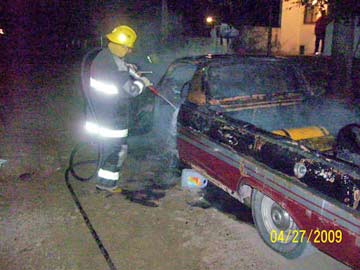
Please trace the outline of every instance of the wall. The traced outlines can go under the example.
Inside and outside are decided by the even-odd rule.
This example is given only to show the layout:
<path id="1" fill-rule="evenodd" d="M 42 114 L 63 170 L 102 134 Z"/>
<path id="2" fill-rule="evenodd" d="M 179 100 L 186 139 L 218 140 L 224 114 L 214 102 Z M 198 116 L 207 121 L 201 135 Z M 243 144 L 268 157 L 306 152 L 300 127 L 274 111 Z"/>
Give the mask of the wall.
<path id="1" fill-rule="evenodd" d="M 299 26 L 302 18 L 298 8 L 291 7 L 293 4 L 283 1 L 281 13 L 281 32 L 280 39 L 281 49 L 281 53 L 286 54 L 299 54 L 299 46 L 300 28 Z"/>
<path id="2" fill-rule="evenodd" d="M 291 1 L 283 1 L 282 5 L 281 20 L 281 28 L 273 28 L 272 39 L 273 46 L 272 51 L 277 54 L 288 55 L 300 55 L 300 45 L 304 46 L 305 51 L 304 52 L 305 55 L 312 55 L 314 52 L 315 38 L 314 29 L 316 24 L 304 24 L 304 15 L 305 7 L 294 3 Z M 244 27 L 243 32 L 243 36 L 247 41 L 251 40 L 255 40 L 254 47 L 260 51 L 266 51 L 267 43 L 267 27 L 252 27 Z"/>
<path id="3" fill-rule="evenodd" d="M 300 55 L 300 47 L 302 44 L 305 48 L 305 55 L 309 55 L 313 54 L 314 50 L 315 37 L 314 32 L 315 24 L 304 24 L 304 15 L 305 7 L 297 4 L 291 3 L 291 1 L 283 1 L 282 7 L 281 26 L 281 36 L 280 40 L 281 48 L 281 53 L 288 55 Z"/>
<path id="4" fill-rule="evenodd" d="M 266 53 L 267 51 L 268 33 L 268 28 L 266 27 L 260 27 L 244 26 L 241 32 L 246 47 L 246 51 L 250 52 L 259 53 Z M 273 53 L 277 53 L 280 49 L 280 28 L 272 28 L 272 51 Z"/>
<path id="5" fill-rule="evenodd" d="M 315 25 L 313 24 L 302 24 L 300 28 L 300 33 L 299 44 L 299 48 L 301 45 L 305 46 L 305 55 L 312 55 L 314 54 L 315 46 L 315 35 L 314 31 Z"/>

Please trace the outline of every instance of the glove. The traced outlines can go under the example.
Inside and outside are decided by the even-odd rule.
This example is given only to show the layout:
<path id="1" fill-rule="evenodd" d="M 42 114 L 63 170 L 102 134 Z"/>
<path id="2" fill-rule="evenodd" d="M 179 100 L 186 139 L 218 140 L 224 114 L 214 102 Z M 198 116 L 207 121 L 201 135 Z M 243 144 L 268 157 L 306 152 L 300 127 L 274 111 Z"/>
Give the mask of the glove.
<path id="1" fill-rule="evenodd" d="M 153 84 L 152 83 L 148 78 L 144 77 L 140 77 L 139 80 L 141 80 L 145 86 L 146 87 L 152 86 Z"/>
<path id="2" fill-rule="evenodd" d="M 136 74 L 138 70 L 138 67 L 134 64 L 130 64 L 128 63 L 126 64 L 129 69 L 130 70 L 134 71 Z"/>
<path id="3" fill-rule="evenodd" d="M 132 64 L 127 64 L 128 70 L 130 75 L 135 79 L 139 78 L 141 76 L 137 73 L 137 69 L 138 70 L 136 65 Z"/>

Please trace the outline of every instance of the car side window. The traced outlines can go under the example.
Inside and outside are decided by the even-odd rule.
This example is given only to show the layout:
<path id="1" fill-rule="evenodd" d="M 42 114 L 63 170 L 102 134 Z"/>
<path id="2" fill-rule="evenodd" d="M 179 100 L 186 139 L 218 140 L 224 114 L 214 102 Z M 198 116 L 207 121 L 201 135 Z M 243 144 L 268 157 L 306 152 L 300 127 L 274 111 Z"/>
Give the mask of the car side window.
<path id="1" fill-rule="evenodd" d="M 167 72 L 165 76 L 162 80 L 159 86 L 163 92 L 172 92 L 172 94 L 179 95 L 182 88 L 184 84 L 191 80 L 196 69 L 196 66 L 192 64 L 182 63 L 178 64 L 171 65 Z"/>
<path id="2" fill-rule="evenodd" d="M 250 63 L 242 63 L 231 65 L 210 68 L 209 73 L 209 87 L 211 96 L 215 99 L 231 98 L 238 96 L 267 95 L 272 95 L 282 93 L 293 93 L 302 91 L 302 89 L 299 85 L 298 80 L 293 69 L 287 66 L 275 63 Z"/>
<path id="3" fill-rule="evenodd" d="M 191 88 L 189 91 L 188 97 L 187 100 L 192 103 L 199 105 L 205 105 L 206 103 L 206 97 L 205 92 L 202 81 L 202 72 L 198 72 L 200 73 L 195 74 L 191 83 Z"/>

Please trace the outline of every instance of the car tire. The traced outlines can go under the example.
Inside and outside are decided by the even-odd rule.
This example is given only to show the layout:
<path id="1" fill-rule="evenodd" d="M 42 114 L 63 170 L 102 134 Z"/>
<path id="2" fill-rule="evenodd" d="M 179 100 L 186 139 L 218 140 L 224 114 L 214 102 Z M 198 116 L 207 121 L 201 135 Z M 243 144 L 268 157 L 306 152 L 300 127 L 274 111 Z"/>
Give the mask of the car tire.
<path id="1" fill-rule="evenodd" d="M 255 225 L 262 239 L 268 246 L 288 259 L 294 259 L 302 255 L 303 252 L 307 245 L 306 237 L 300 242 L 300 236 L 291 232 L 299 231 L 299 228 L 287 211 L 283 209 L 280 205 L 275 202 L 270 198 L 262 193 L 254 189 L 252 193 L 251 205 L 252 209 L 252 214 Z"/>

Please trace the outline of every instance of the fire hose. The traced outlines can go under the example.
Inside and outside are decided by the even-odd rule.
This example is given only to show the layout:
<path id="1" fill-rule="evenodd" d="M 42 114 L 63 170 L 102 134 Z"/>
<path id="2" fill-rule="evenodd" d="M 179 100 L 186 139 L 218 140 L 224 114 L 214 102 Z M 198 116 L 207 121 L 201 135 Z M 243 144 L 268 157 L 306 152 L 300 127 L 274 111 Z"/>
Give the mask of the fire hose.
<path id="1" fill-rule="evenodd" d="M 68 167 L 65 172 L 65 182 L 75 204 L 83 218 L 83 219 L 96 243 L 99 249 L 106 261 L 110 270 L 115 270 L 117 269 L 112 260 L 108 252 L 92 224 L 86 212 L 83 208 L 70 182 L 70 175 L 76 179 L 83 182 L 90 181 L 96 174 L 101 165 L 103 159 L 102 155 L 102 151 L 103 147 L 101 143 L 97 142 L 96 143 L 90 142 L 83 142 L 78 144 L 74 147 L 72 151 L 69 159 L 69 163 Z M 97 160 L 89 160 L 78 162 L 74 162 L 75 157 L 80 148 L 89 144 L 95 144 L 97 148 Z M 83 177 L 77 174 L 74 167 L 80 166 L 86 164 L 96 164 L 96 168 L 93 174 L 88 177 Z M 175 110 L 176 110 L 176 106 L 172 103 L 165 97 L 159 93 L 157 89 L 151 85 L 147 87 L 153 94 L 161 98 Z M 96 115 L 91 100 L 84 89 L 82 89 L 85 100 L 88 106 L 90 111 L 93 115 L 96 121 Z M 82 62 L 82 80 L 83 86 L 85 77 L 83 71 L 85 69 L 86 61 L 92 51 L 91 50 L 84 58 Z M 132 75 L 133 77 L 138 78 L 141 76 L 137 73 Z"/>
<path id="2" fill-rule="evenodd" d="M 148 89 L 155 95 L 161 98 L 162 99 L 168 104 L 175 110 L 177 109 L 175 105 L 171 102 L 164 96 L 159 93 L 153 86 L 149 86 Z"/>
<path id="3" fill-rule="evenodd" d="M 164 96 L 152 85 L 147 87 L 154 95 L 160 97 L 162 99 L 175 110 L 177 109 L 175 105 L 171 102 Z M 141 79 L 141 75 L 140 74 L 144 72 L 137 72 L 130 68 L 129 71 L 130 75 L 134 78 L 137 79 Z"/>

